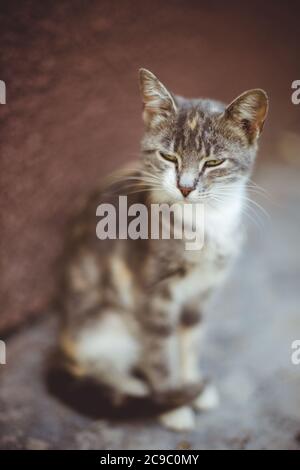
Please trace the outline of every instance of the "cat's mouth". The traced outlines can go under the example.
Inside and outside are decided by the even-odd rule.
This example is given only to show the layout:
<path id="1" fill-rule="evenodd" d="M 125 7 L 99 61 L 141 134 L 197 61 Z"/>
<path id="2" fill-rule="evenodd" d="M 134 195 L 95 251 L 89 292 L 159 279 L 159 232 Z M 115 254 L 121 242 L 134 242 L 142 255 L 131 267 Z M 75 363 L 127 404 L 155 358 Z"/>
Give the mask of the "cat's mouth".
<path id="1" fill-rule="evenodd" d="M 201 191 L 196 188 L 194 188 L 188 191 L 183 191 L 176 186 L 172 189 L 168 188 L 164 188 L 162 185 L 161 191 L 157 191 L 157 190 L 152 193 L 152 199 L 159 203 L 166 203 L 170 204 L 177 203 L 183 204 L 200 203 L 207 203 L 211 199 L 211 195 L 207 192 Z"/>

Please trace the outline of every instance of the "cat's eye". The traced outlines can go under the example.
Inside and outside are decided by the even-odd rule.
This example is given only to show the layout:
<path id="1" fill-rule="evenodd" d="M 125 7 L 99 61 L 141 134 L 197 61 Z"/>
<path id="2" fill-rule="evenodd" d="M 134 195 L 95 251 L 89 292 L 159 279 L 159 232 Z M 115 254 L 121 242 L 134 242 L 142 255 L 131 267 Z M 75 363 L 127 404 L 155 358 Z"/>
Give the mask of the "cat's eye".
<path id="1" fill-rule="evenodd" d="M 212 160 L 207 160 L 205 163 L 205 167 L 215 167 L 220 165 L 226 160 L 224 159 L 210 159 Z"/>
<path id="2" fill-rule="evenodd" d="M 165 152 L 160 151 L 158 152 L 161 157 L 166 160 L 172 162 L 176 164 L 178 163 L 178 160 L 176 156 L 171 154 L 169 154 Z"/>

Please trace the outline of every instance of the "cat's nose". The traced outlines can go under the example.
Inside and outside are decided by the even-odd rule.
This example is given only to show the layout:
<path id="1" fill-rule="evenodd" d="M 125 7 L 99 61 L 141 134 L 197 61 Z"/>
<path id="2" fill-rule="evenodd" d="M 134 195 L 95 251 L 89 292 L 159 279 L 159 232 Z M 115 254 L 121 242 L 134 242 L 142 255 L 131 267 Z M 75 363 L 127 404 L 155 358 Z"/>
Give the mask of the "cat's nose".
<path id="1" fill-rule="evenodd" d="M 183 186 L 179 184 L 178 187 L 184 197 L 186 197 L 193 191 L 194 187 L 195 186 Z"/>

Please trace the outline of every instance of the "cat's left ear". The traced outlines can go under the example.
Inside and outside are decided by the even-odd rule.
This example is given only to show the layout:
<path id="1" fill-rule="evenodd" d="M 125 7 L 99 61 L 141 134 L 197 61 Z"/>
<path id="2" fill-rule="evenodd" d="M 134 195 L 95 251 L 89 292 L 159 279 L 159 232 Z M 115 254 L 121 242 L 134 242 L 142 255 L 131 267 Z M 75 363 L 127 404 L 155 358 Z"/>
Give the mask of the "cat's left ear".
<path id="1" fill-rule="evenodd" d="M 253 89 L 242 94 L 231 103 L 225 110 L 225 117 L 230 119 L 242 128 L 248 137 L 250 143 L 253 143 L 259 136 L 263 129 L 264 124 L 268 111 L 268 97 L 265 91 L 261 89 Z"/>
<path id="2" fill-rule="evenodd" d="M 140 88 L 143 102 L 143 117 L 145 124 L 154 127 L 158 126 L 177 112 L 177 108 L 174 100 L 171 94 L 167 89 L 157 78 L 152 72 L 142 68 L 139 71 Z"/>

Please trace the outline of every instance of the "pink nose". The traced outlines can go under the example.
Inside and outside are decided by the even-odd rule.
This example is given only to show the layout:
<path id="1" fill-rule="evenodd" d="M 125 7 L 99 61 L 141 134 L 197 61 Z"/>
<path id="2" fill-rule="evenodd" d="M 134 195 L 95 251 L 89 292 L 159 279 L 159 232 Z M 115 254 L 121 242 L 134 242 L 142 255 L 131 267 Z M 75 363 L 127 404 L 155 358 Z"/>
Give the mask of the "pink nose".
<path id="1" fill-rule="evenodd" d="M 178 187 L 184 197 L 186 197 L 193 191 L 194 187 L 190 186 L 184 186 L 178 185 Z"/>

